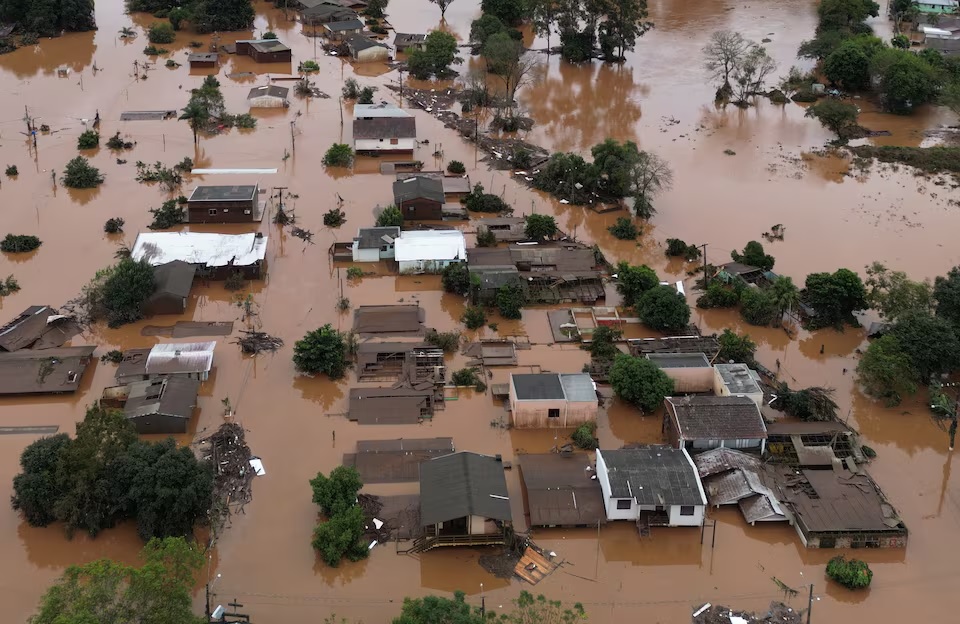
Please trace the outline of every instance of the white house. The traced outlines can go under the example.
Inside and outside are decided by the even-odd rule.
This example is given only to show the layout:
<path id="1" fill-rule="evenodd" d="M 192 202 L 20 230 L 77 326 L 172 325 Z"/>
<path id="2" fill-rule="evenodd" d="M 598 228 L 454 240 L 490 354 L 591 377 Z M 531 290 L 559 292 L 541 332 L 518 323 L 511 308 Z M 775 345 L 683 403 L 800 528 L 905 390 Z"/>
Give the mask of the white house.
<path id="1" fill-rule="evenodd" d="M 676 449 L 665 446 L 649 446 L 630 449 L 596 451 L 596 471 L 600 484 L 608 520 L 630 520 L 645 526 L 699 526 L 703 523 L 707 499 L 695 465 L 685 449 Z"/>
<path id="2" fill-rule="evenodd" d="M 454 263 L 466 261 L 466 248 L 463 233 L 459 230 L 422 230 L 418 231 L 403 231 L 395 242 L 395 256 L 401 273 L 439 273 L 447 266 Z"/>
<path id="3" fill-rule="evenodd" d="M 280 108 L 289 106 L 288 98 L 289 88 L 274 86 L 256 86 L 249 92 L 247 100 L 248 104 L 251 108 Z"/>
<path id="4" fill-rule="evenodd" d="M 393 226 L 391 227 L 382 227 L 362 228 L 358 229 L 358 236 L 353 240 L 352 251 L 352 258 L 354 262 L 375 262 L 385 259 L 395 258 L 395 241 L 400 235 L 400 227 Z"/>
<path id="5" fill-rule="evenodd" d="M 412 152 L 416 146 L 416 119 L 409 113 L 391 104 L 381 103 L 379 104 L 356 104 L 354 108 L 353 135 L 355 152 Z"/>
<path id="6" fill-rule="evenodd" d="M 759 374 L 742 363 L 714 364 L 714 395 L 719 396 L 744 396 L 750 398 L 758 407 L 762 407 L 764 399 L 764 393 L 759 383 Z"/>

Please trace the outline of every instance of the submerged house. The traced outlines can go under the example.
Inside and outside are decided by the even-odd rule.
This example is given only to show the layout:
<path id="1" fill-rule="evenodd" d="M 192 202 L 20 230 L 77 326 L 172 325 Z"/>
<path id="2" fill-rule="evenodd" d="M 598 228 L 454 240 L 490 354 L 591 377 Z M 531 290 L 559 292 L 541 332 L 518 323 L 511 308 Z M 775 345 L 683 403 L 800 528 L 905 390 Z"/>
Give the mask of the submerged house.
<path id="1" fill-rule="evenodd" d="M 328 3 L 324 3 L 299 10 L 302 24 L 319 25 L 334 22 L 348 21 L 357 18 L 356 12 L 351 9 L 336 4 Z"/>
<path id="2" fill-rule="evenodd" d="M 416 146 L 416 118 L 409 113 L 391 104 L 382 103 L 380 104 L 355 104 L 354 109 L 353 132 L 354 149 L 358 152 L 412 152 Z"/>
<path id="3" fill-rule="evenodd" d="M 672 446 L 697 451 L 721 447 L 740 449 L 750 449 L 763 453 L 766 444 L 767 430 L 759 409 L 751 398 L 740 396 L 687 396 L 664 398 L 665 407 L 663 433 Z"/>
<path id="4" fill-rule="evenodd" d="M 509 398 L 512 425 L 517 428 L 563 428 L 576 427 L 584 423 L 596 421 L 599 407 L 595 384 L 587 373 L 556 374 L 552 372 L 538 374 L 514 374 L 510 375 Z"/>
<path id="5" fill-rule="evenodd" d="M 506 528 L 513 524 L 503 464 L 500 456 L 493 457 L 469 452 L 458 452 L 420 463 L 420 523 L 424 534 L 414 542 L 413 552 L 421 552 L 440 546 L 502 545 L 506 543 Z"/>
<path id="6" fill-rule="evenodd" d="M 225 279 L 238 272 L 246 279 L 261 279 L 266 262 L 267 237 L 259 233 L 233 235 L 195 232 L 140 232 L 137 237 L 130 256 L 135 261 L 144 260 L 155 267 L 176 260 L 180 260 L 196 266 L 198 275 L 203 278 L 217 280 Z"/>
<path id="7" fill-rule="evenodd" d="M 196 266 L 179 260 L 175 260 L 155 267 L 154 273 L 156 286 L 153 294 L 144 302 L 143 310 L 146 315 L 181 314 L 186 311 L 187 304 L 196 270 Z"/>
<path id="8" fill-rule="evenodd" d="M 786 521 L 787 517 L 777 497 L 771 476 L 757 456 L 724 447 L 719 447 L 699 454 L 693 457 L 695 463 L 710 505 L 719 506 L 737 504 L 747 523 Z"/>
<path id="9" fill-rule="evenodd" d="M 395 258 L 395 241 L 400 237 L 400 228 L 395 226 L 381 227 L 359 228 L 357 237 L 353 239 L 352 248 L 352 258 L 354 262 L 377 262 L 381 260 Z"/>
<path id="10" fill-rule="evenodd" d="M 394 46 L 398 53 L 407 53 L 411 51 L 417 50 L 424 51 L 426 46 L 425 42 L 426 34 L 402 33 L 395 33 Z"/>
<path id="11" fill-rule="evenodd" d="M 367 62 L 386 61 L 389 57 L 389 46 L 359 34 L 348 36 L 345 40 L 345 44 L 352 59 L 358 62 Z"/>
<path id="12" fill-rule="evenodd" d="M 206 382 L 212 369 L 213 357 L 216 341 L 196 343 L 170 343 L 160 344 L 148 349 L 132 349 L 124 352 L 116 373 L 116 378 L 120 384 L 142 381 L 171 376 L 182 377 Z"/>
<path id="13" fill-rule="evenodd" d="M 231 185 L 197 186 L 192 192 L 187 201 L 187 222 L 192 223 L 236 223 L 259 222 L 263 216 L 265 205 L 259 199 L 260 190 L 258 184 L 250 185 Z"/>
<path id="14" fill-rule="evenodd" d="M 105 389 L 100 402 L 103 407 L 123 408 L 124 415 L 135 427 L 139 434 L 175 434 L 186 433 L 189 423 L 193 416 L 200 384 L 199 380 L 182 377 L 165 377 L 157 379 L 138 381 L 125 385 Z"/>
<path id="15" fill-rule="evenodd" d="M 25 349 L 41 350 L 59 347 L 72 337 L 80 333 L 80 327 L 72 316 L 60 314 L 57 310 L 49 306 L 40 305 L 28 307 L 6 324 L 0 327 L 0 351 L 14 352 Z"/>
<path id="16" fill-rule="evenodd" d="M 404 220 L 443 220 L 443 206 L 445 202 L 445 195 L 442 181 L 432 177 L 410 177 L 393 182 L 394 205 L 402 212 Z"/>
<path id="17" fill-rule="evenodd" d="M 250 56 L 255 61 L 259 63 L 269 63 L 290 62 L 292 59 L 292 49 L 276 39 L 261 39 L 257 40 L 238 40 L 236 43 L 236 53 Z"/>
<path id="18" fill-rule="evenodd" d="M 669 377 L 674 381 L 674 391 L 679 394 L 711 392 L 714 387 L 715 375 L 714 370 L 704 353 L 650 353 L 645 357 L 655 364 Z"/>
<path id="19" fill-rule="evenodd" d="M 587 453 L 546 453 L 542 454 L 523 454 L 517 456 L 529 517 L 529 525 L 535 527 L 574 527 L 595 526 L 606 521 L 606 515 L 600 483 Z"/>
<path id="20" fill-rule="evenodd" d="M 0 352 L 0 395 L 33 394 L 75 392 L 78 388 L 85 372 L 92 362 L 95 346 L 79 346 L 42 349 L 24 349 L 12 352 Z"/>
<path id="21" fill-rule="evenodd" d="M 676 449 L 664 446 L 650 446 L 637 448 L 614 450 L 596 450 L 596 471 L 600 483 L 608 520 L 635 520 L 641 530 L 654 526 L 700 526 L 703 522 L 707 500 L 695 466 L 685 448 Z"/>
<path id="22" fill-rule="evenodd" d="M 448 265 L 466 261 L 466 247 L 464 235 L 460 230 L 410 230 L 401 232 L 394 244 L 394 252 L 400 273 L 440 273 Z"/>
<path id="23" fill-rule="evenodd" d="M 342 40 L 348 36 L 362 33 L 363 29 L 363 24 L 359 19 L 354 18 L 346 20 L 326 23 L 323 26 L 324 33 L 327 38 L 334 41 Z"/>
<path id="24" fill-rule="evenodd" d="M 284 108 L 289 106 L 288 96 L 289 92 L 289 88 L 270 85 L 266 86 L 253 87 L 248 94 L 247 99 L 248 106 L 251 108 Z"/>
<path id="25" fill-rule="evenodd" d="M 758 407 L 762 407 L 764 399 L 764 392 L 759 383 L 760 375 L 741 362 L 730 364 L 714 364 L 714 395 L 719 396 L 738 396 L 750 398 Z"/>
<path id="26" fill-rule="evenodd" d="M 217 53 L 190 53 L 188 56 L 188 62 L 190 69 L 209 68 L 215 68 L 218 64 L 219 57 Z"/>

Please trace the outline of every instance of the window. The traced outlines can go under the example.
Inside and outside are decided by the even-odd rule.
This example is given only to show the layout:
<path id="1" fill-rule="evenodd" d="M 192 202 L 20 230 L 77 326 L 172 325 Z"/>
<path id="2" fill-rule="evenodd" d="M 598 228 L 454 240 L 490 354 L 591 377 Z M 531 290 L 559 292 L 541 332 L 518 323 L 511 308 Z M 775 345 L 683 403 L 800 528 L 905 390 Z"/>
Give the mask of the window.
<path id="1" fill-rule="evenodd" d="M 548 409 L 548 418 L 559 418 L 560 416 L 560 410 L 558 409 Z"/>
<path id="2" fill-rule="evenodd" d="M 208 209 L 208 214 L 209 216 L 213 216 L 217 215 L 217 209 Z"/>
<path id="3" fill-rule="evenodd" d="M 630 510 L 632 506 L 632 499 L 617 499 L 617 510 Z"/>
<path id="4" fill-rule="evenodd" d="M 229 209 L 225 209 L 227 208 L 223 209 L 224 214 L 225 213 L 228 213 L 229 211 Z"/>
<path id="5" fill-rule="evenodd" d="M 252 212 L 250 209 L 245 209 L 244 212 L 245 215 L 249 215 L 253 213 Z"/>
<path id="6" fill-rule="evenodd" d="M 693 516 L 695 513 L 695 506 L 680 506 L 680 516 Z"/>
<path id="7" fill-rule="evenodd" d="M 398 145 L 399 141 L 398 139 L 391 139 L 390 142 L 391 145 Z"/>
<path id="8" fill-rule="evenodd" d="M 825 549 L 829 548 L 831 549 L 836 547 L 836 539 L 833 537 L 821 537 L 819 541 L 819 547 Z"/>

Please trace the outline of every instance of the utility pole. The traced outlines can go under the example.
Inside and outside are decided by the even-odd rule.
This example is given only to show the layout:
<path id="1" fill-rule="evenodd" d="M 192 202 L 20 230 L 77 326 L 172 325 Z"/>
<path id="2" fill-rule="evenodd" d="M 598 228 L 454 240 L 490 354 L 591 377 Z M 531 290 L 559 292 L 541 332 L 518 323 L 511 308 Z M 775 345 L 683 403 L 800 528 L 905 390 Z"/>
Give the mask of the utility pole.
<path id="1" fill-rule="evenodd" d="M 707 271 L 707 251 L 706 253 L 707 245 L 706 243 L 699 246 L 703 248 L 703 258 L 704 280 L 704 290 L 706 290 L 709 285 L 709 277 Z"/>
<path id="2" fill-rule="evenodd" d="M 343 113 L 342 100 L 342 96 L 338 97 L 338 101 L 340 117 L 340 122 L 342 128 L 343 126 Z"/>
<path id="3" fill-rule="evenodd" d="M 295 120 L 291 120 L 290 123 L 291 138 L 292 146 L 292 153 L 295 153 L 295 138 L 294 134 L 295 124 Z"/>
<path id="4" fill-rule="evenodd" d="M 398 85 L 399 83 L 399 94 L 400 100 L 399 107 L 402 108 L 403 100 L 403 86 L 402 69 L 399 72 Z"/>
<path id="5" fill-rule="evenodd" d="M 810 624 L 811 620 L 811 615 L 813 599 L 813 589 L 814 585 L 811 583 L 809 587 L 808 609 L 807 611 L 806 624 Z"/>
<path id="6" fill-rule="evenodd" d="M 278 205 L 281 210 L 283 210 L 283 198 L 282 200 L 283 191 L 288 189 L 288 187 L 273 187 L 273 191 L 278 191 L 278 195 L 279 201 Z"/>

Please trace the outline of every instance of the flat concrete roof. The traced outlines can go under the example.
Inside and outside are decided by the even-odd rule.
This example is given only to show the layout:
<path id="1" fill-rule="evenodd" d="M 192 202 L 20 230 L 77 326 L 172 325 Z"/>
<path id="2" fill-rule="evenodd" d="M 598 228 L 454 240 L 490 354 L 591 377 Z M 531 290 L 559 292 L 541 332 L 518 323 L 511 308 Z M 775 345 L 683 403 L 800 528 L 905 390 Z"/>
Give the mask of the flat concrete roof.
<path id="1" fill-rule="evenodd" d="M 711 365 L 705 354 L 701 353 L 650 353 L 645 356 L 660 368 L 709 368 Z"/>

